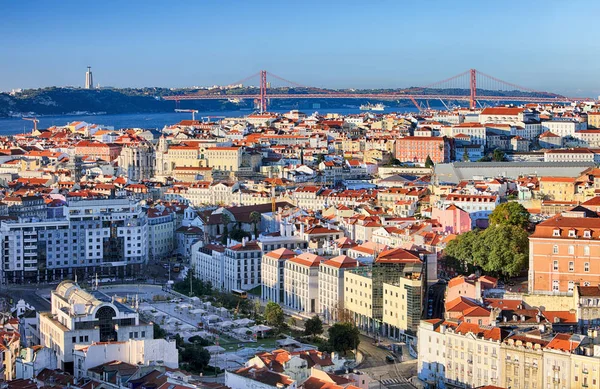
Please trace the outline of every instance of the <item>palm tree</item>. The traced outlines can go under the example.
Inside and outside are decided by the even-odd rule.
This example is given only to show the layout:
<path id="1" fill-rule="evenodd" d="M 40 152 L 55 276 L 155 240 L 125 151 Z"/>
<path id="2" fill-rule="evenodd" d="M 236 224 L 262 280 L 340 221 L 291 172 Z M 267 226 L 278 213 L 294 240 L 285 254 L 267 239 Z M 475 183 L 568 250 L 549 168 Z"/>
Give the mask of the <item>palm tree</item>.
<path id="1" fill-rule="evenodd" d="M 256 211 L 252 211 L 249 216 L 250 221 L 254 226 L 254 234 L 255 238 L 258 237 L 258 230 L 257 226 L 259 222 L 260 224 L 261 219 L 261 215 L 260 213 Z"/>
<path id="2" fill-rule="evenodd" d="M 221 238 L 221 242 L 223 245 L 227 244 L 227 240 L 229 235 L 228 225 L 231 221 L 231 219 L 227 213 L 223 212 L 222 214 L 221 212 L 221 224 L 223 224 L 223 228 Z"/>

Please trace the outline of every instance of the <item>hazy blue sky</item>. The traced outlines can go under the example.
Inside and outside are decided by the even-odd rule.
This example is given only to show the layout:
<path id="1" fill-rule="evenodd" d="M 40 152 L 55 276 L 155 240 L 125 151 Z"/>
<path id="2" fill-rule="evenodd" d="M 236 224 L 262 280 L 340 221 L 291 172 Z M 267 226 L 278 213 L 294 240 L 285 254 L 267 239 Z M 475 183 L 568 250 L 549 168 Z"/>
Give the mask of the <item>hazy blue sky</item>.
<path id="1" fill-rule="evenodd" d="M 233 1 L 221 0 L 167 1 L 68 1 L 18 1 L 0 0 L 0 90 L 58 85 L 83 85 L 86 66 L 92 65 L 95 82 L 113 86 L 179 86 L 228 84 L 264 69 L 304 85 L 331 87 L 401 87 L 430 84 L 473 67 L 507 81 L 533 88 L 571 95 L 600 95 L 600 45 L 596 30 L 600 1 L 400 1 L 343 0 L 337 1 Z"/>

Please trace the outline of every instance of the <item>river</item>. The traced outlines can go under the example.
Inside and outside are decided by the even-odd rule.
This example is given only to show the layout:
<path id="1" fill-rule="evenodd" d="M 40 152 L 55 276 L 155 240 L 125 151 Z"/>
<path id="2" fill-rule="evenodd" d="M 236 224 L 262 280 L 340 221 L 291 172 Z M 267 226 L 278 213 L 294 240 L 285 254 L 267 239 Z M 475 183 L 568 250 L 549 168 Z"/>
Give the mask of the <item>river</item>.
<path id="1" fill-rule="evenodd" d="M 108 126 L 112 126 L 116 129 L 125 128 L 151 128 L 162 129 L 165 125 L 169 125 L 177 123 L 182 120 L 191 119 L 191 113 L 173 113 L 120 114 L 94 115 L 80 115 L 50 116 L 38 117 L 39 121 L 38 128 L 47 128 L 54 125 L 60 126 L 75 121 L 83 121 Z M 0 135 L 11 135 L 21 133 L 30 132 L 33 127 L 33 123 L 19 118 L 4 118 L 0 120 Z M 196 119 L 200 120 L 204 117 L 214 116 L 239 117 L 251 114 L 251 111 L 237 110 L 239 111 L 224 111 L 200 112 L 195 115 Z M 306 114 L 311 114 L 316 111 L 323 115 L 330 113 L 336 113 L 344 115 L 362 113 L 358 108 L 339 107 L 341 108 L 330 108 L 318 110 L 303 110 Z M 408 112 L 413 112 L 418 111 L 413 107 L 386 107 L 384 111 L 374 113 Z M 289 112 L 289 108 L 284 110 L 273 110 L 273 112 L 283 113 Z"/>

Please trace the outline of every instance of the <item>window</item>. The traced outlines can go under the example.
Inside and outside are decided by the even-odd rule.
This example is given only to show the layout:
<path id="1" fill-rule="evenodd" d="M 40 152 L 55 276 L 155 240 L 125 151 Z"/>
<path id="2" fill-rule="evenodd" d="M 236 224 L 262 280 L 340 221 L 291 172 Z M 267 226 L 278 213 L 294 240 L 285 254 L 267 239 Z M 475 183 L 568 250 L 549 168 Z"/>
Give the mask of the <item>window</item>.
<path id="1" fill-rule="evenodd" d="M 568 284 L 568 292 L 572 293 L 574 289 L 574 281 L 569 281 Z"/>
<path id="2" fill-rule="evenodd" d="M 572 229 L 568 231 L 570 232 L 569 233 L 568 236 L 571 237 L 576 237 L 576 231 Z"/>
<path id="3" fill-rule="evenodd" d="M 584 265 L 584 272 L 589 272 L 590 270 L 590 264 L 589 262 L 585 262 Z"/>
<path id="4" fill-rule="evenodd" d="M 553 248 L 553 254 L 558 254 L 558 245 L 554 245 Z"/>
<path id="5" fill-rule="evenodd" d="M 591 238 L 591 231 L 587 230 L 585 231 L 584 232 L 584 238 Z"/>
<path id="6" fill-rule="evenodd" d="M 584 249 L 584 255 L 589 256 L 590 254 L 590 248 L 589 246 L 585 246 Z"/>
<path id="7" fill-rule="evenodd" d="M 571 255 L 573 255 L 575 250 L 574 251 L 574 246 L 569 246 L 568 250 L 568 254 Z"/>
<path id="8" fill-rule="evenodd" d="M 560 230 L 558 229 L 554 229 L 553 232 L 553 236 L 555 237 L 559 237 L 560 235 Z"/>
<path id="9" fill-rule="evenodd" d="M 552 285 L 553 291 L 559 291 L 559 280 L 553 280 Z"/>
<path id="10" fill-rule="evenodd" d="M 553 260 L 553 269 L 554 271 L 558 271 L 559 267 L 558 262 L 556 259 L 554 262 Z"/>
<path id="11" fill-rule="evenodd" d="M 571 261 L 569 263 L 569 271 L 572 271 L 570 272 L 574 271 L 574 263 L 575 262 Z"/>

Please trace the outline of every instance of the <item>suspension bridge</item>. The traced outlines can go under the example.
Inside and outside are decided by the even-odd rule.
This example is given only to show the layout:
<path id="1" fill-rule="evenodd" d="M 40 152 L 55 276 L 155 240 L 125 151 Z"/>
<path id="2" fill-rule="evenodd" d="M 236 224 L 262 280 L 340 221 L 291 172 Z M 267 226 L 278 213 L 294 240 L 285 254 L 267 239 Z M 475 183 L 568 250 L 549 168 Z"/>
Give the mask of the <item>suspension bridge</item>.
<path id="1" fill-rule="evenodd" d="M 443 80 L 421 87 L 413 87 L 391 92 L 373 93 L 375 92 L 364 93 L 342 90 L 334 90 L 305 86 L 278 76 L 265 70 L 256 73 L 230 85 L 242 85 L 255 78 L 259 78 L 259 87 L 247 87 L 243 89 L 258 89 L 258 93 L 233 93 L 229 90 L 212 90 L 183 95 L 164 96 L 163 99 L 175 101 L 178 107 L 180 101 L 189 100 L 241 99 L 251 99 L 255 101 L 261 112 L 267 111 L 269 99 L 313 99 L 318 98 L 388 100 L 410 100 L 418 109 L 422 108 L 417 100 L 439 100 L 446 105 L 443 101 L 467 101 L 471 109 L 475 109 L 481 101 L 490 102 L 554 103 L 564 103 L 591 100 L 587 98 L 571 98 L 548 92 L 538 91 L 501 80 L 497 78 L 474 69 L 470 69 L 464 72 Z M 299 89 L 294 93 L 290 93 L 281 88 L 273 88 L 267 79 L 272 79 Z"/>

